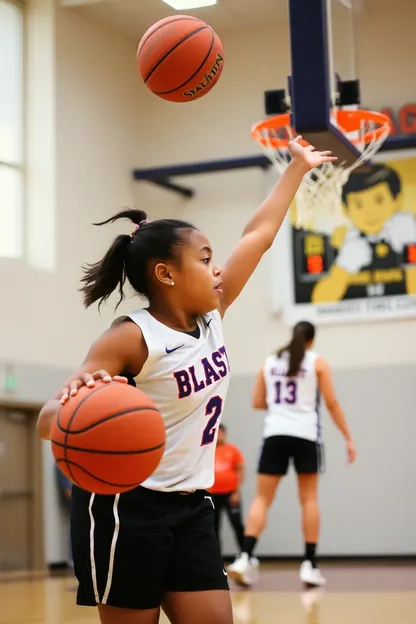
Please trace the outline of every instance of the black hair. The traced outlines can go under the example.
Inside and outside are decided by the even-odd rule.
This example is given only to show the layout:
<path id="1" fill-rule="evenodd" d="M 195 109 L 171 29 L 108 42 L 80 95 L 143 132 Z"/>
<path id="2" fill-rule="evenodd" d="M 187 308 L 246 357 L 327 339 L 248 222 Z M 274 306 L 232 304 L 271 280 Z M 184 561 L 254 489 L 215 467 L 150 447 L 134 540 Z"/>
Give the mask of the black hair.
<path id="1" fill-rule="evenodd" d="M 295 377 L 299 373 L 301 365 L 305 355 L 306 348 L 306 344 L 314 339 L 315 335 L 315 326 L 307 321 L 300 321 L 294 326 L 291 340 L 289 344 L 278 351 L 278 356 L 281 357 L 284 352 L 289 352 L 289 365 L 287 373 L 287 377 Z"/>
<path id="2" fill-rule="evenodd" d="M 385 182 L 389 187 L 391 193 L 394 199 L 401 191 L 401 179 L 395 170 L 385 165 L 380 165 L 376 164 L 367 170 L 358 171 L 351 174 L 347 181 L 342 188 L 342 200 L 343 204 L 347 205 L 348 194 L 351 193 L 363 191 Z"/>
<path id="3" fill-rule="evenodd" d="M 227 432 L 227 427 L 223 424 L 222 423 L 219 425 L 219 429 L 225 433 Z"/>
<path id="4" fill-rule="evenodd" d="M 132 234 L 123 234 L 116 237 L 108 251 L 100 261 L 83 267 L 82 289 L 84 304 L 86 309 L 98 300 L 100 307 L 117 288 L 119 293 L 119 298 L 116 309 L 124 298 L 124 284 L 127 279 L 137 294 L 148 298 L 151 290 L 151 281 L 148 269 L 150 260 L 166 261 L 174 259 L 179 245 L 183 244 L 184 240 L 181 230 L 186 229 L 197 229 L 191 224 L 182 220 L 170 219 L 164 219 L 147 222 L 147 215 L 143 210 L 127 209 L 102 222 L 93 224 L 98 226 L 114 222 L 119 219 L 130 219 L 132 223 L 140 227 Z"/>

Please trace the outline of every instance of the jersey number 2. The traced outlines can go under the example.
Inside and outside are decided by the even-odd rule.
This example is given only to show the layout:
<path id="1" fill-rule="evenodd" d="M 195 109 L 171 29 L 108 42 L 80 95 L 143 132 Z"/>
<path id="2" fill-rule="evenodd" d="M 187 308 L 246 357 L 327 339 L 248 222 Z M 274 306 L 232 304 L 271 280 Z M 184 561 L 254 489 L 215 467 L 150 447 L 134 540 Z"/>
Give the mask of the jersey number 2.
<path id="1" fill-rule="evenodd" d="M 206 407 L 205 414 L 208 417 L 210 417 L 202 435 L 201 446 L 205 446 L 210 444 L 214 441 L 216 430 L 216 426 L 222 412 L 223 402 L 222 398 L 218 396 L 213 396 L 209 401 Z"/>

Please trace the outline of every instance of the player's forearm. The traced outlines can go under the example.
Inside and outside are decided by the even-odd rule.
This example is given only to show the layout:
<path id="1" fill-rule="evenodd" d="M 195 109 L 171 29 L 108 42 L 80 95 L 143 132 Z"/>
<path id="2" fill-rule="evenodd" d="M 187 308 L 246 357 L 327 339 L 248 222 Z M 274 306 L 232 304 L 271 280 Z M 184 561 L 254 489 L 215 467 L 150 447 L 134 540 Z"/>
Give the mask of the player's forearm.
<path id="1" fill-rule="evenodd" d="M 254 232 L 262 234 L 266 245 L 270 246 L 273 242 L 277 234 L 304 176 L 308 169 L 304 162 L 300 162 L 294 159 L 289 165 L 269 195 L 256 211 L 244 229 L 243 236 Z"/>
<path id="2" fill-rule="evenodd" d="M 351 436 L 346 420 L 345 415 L 342 408 L 338 402 L 337 402 L 332 405 L 327 406 L 331 416 L 336 426 L 340 430 L 344 437 L 347 442 L 352 440 Z"/>
<path id="3" fill-rule="evenodd" d="M 37 423 L 37 429 L 40 437 L 46 440 L 50 440 L 50 431 L 52 424 L 53 420 L 58 412 L 60 406 L 60 402 L 56 399 L 52 399 L 45 404 L 40 412 Z"/>

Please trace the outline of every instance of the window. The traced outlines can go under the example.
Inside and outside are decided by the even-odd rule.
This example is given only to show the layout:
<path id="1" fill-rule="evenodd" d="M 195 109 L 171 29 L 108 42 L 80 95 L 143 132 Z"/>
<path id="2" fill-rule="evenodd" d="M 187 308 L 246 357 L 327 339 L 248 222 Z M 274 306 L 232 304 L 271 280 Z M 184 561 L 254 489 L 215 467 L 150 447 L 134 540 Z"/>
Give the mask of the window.
<path id="1" fill-rule="evenodd" d="M 24 246 L 24 115 L 23 109 L 24 91 L 23 67 L 24 63 L 24 29 L 23 10 L 20 4 L 7 0 L 0 0 L 0 83 L 1 87 L 0 104 L 0 257 L 17 258 L 23 256 Z"/>

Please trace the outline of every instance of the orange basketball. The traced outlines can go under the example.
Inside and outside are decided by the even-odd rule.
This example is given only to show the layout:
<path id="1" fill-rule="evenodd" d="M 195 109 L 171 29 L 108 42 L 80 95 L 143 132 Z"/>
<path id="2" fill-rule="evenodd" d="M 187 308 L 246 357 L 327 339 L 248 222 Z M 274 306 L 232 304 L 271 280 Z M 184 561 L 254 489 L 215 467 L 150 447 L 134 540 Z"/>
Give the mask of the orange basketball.
<path id="1" fill-rule="evenodd" d="M 195 100 L 207 94 L 217 82 L 223 69 L 223 49 L 221 41 L 212 28 L 202 21 L 194 17 L 183 15 L 164 18 L 152 26 L 144 35 L 138 47 L 137 58 L 139 71 L 146 85 L 153 93 L 162 98 L 174 102 L 185 102 Z"/>
<path id="2" fill-rule="evenodd" d="M 105 383 L 98 381 L 93 389 L 83 386 L 75 397 L 71 397 L 67 403 L 60 408 L 51 430 L 51 443 L 53 455 L 61 471 L 75 484 L 85 490 L 99 494 L 116 494 L 135 488 L 153 473 L 162 458 L 165 445 L 165 429 L 162 417 L 151 399 L 137 388 L 116 382 Z"/>

